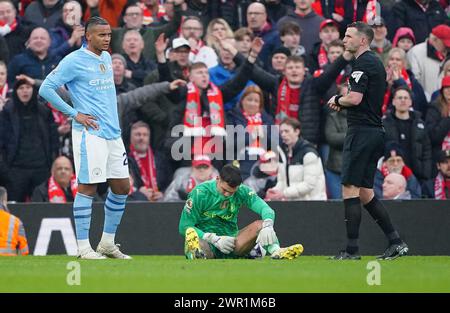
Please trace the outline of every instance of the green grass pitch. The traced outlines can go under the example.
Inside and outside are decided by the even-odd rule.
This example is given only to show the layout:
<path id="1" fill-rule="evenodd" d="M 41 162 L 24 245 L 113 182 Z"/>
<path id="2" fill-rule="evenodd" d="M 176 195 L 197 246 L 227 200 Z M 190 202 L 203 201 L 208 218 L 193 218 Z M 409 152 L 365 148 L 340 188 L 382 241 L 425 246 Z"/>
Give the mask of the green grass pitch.
<path id="1" fill-rule="evenodd" d="M 374 257 L 365 257 L 360 261 L 332 261 L 323 256 L 302 256 L 294 260 L 272 260 L 268 258 L 261 260 L 199 260 L 189 261 L 181 256 L 135 256 L 133 260 L 79 260 L 74 257 L 62 256 L 49 256 L 41 257 L 30 256 L 26 257 L 0 257 L 0 292 L 161 292 L 165 293 L 176 292 L 186 293 L 195 292 L 207 293 L 248 292 L 292 293 L 303 292 L 450 292 L 450 257 L 446 256 L 425 257 L 417 256 L 404 257 L 393 261 L 379 261 L 381 284 L 369 286 L 366 279 L 371 269 L 367 269 L 368 262 L 373 261 Z M 77 261 L 80 265 L 80 285 L 71 286 L 67 284 L 67 276 L 74 277 L 67 268 L 70 261 Z"/>

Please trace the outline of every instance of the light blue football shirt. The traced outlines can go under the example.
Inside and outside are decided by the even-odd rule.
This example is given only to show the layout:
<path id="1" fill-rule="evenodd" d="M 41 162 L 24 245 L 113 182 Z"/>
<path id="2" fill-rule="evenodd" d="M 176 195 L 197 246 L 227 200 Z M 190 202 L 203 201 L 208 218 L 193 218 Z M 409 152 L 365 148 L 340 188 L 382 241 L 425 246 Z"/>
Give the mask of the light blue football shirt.
<path id="1" fill-rule="evenodd" d="M 99 56 L 82 46 L 81 48 L 67 55 L 58 65 L 46 78 L 40 88 L 39 94 L 49 102 L 56 109 L 73 118 L 77 115 L 78 112 L 91 115 L 97 118 L 98 130 L 89 128 L 89 133 L 105 139 L 116 139 L 120 137 L 121 133 L 117 109 L 117 101 L 112 68 L 112 60 L 110 54 L 105 51 Z M 73 108 L 64 101 L 55 91 L 63 84 L 67 87 L 73 104 Z M 83 130 L 83 125 L 73 120 L 72 127 L 78 130 Z"/>

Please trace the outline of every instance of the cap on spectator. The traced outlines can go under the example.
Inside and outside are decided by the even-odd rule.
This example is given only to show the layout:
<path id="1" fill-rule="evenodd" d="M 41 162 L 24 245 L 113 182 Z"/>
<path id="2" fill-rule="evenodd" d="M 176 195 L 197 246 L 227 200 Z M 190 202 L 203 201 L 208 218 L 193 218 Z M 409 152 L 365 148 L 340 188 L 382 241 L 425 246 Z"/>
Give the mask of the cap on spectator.
<path id="1" fill-rule="evenodd" d="M 260 170 L 266 173 L 275 174 L 276 174 L 278 167 L 278 163 L 276 162 L 269 162 L 274 159 L 277 160 L 277 154 L 273 151 L 268 150 L 270 151 L 267 151 L 261 155 L 260 156 L 260 162 L 259 166 Z"/>
<path id="2" fill-rule="evenodd" d="M 274 56 L 276 54 L 284 54 L 288 57 L 291 56 L 291 53 L 289 49 L 283 46 L 282 46 L 275 48 L 273 51 L 272 56 Z"/>
<path id="3" fill-rule="evenodd" d="M 373 26 L 384 26 L 386 25 L 384 19 L 380 16 L 378 15 L 376 16 L 372 19 L 368 21 L 368 25 Z"/>
<path id="4" fill-rule="evenodd" d="M 415 36 L 414 38 L 413 34 L 409 33 L 406 33 L 398 37 L 398 41 L 400 41 L 402 39 L 410 39 L 413 43 L 414 45 L 415 43 Z"/>
<path id="5" fill-rule="evenodd" d="M 123 64 L 125 68 L 127 68 L 127 64 L 126 59 L 122 55 L 118 53 L 115 53 L 111 55 L 112 60 L 116 59 L 120 60 Z"/>
<path id="6" fill-rule="evenodd" d="M 391 141 L 387 143 L 386 142 L 384 157 L 384 161 L 386 161 L 394 154 L 403 158 L 404 160 L 404 152 L 400 145 L 397 142 Z"/>
<path id="7" fill-rule="evenodd" d="M 447 161 L 450 157 L 450 150 L 442 150 L 438 152 L 437 160 L 439 163 L 443 163 Z"/>
<path id="8" fill-rule="evenodd" d="M 192 166 L 195 167 L 202 165 L 212 166 L 211 165 L 211 160 L 208 155 L 203 155 L 204 154 L 200 155 L 195 155 L 193 160 L 192 162 Z"/>
<path id="9" fill-rule="evenodd" d="M 266 153 L 261 154 L 260 159 L 261 162 L 268 162 L 272 159 L 276 158 L 277 156 L 275 152 L 270 150 L 268 151 L 264 152 Z"/>
<path id="10" fill-rule="evenodd" d="M 431 33 L 442 41 L 446 47 L 450 47 L 450 26 L 448 26 L 444 24 L 441 24 L 433 28 Z"/>
<path id="11" fill-rule="evenodd" d="M 399 28 L 398 28 L 392 42 L 392 44 L 394 47 L 398 47 L 398 42 L 402 39 L 406 38 L 411 40 L 415 46 L 416 42 L 413 30 L 411 28 L 407 27 L 401 27 Z"/>
<path id="12" fill-rule="evenodd" d="M 181 37 L 179 37 L 174 39 L 173 38 L 172 45 L 172 49 L 176 49 L 185 46 L 190 49 L 191 48 L 189 42 L 185 39 Z"/>
<path id="13" fill-rule="evenodd" d="M 319 29 L 319 32 L 322 31 L 323 28 L 327 26 L 331 26 L 329 25 L 335 26 L 339 31 L 339 27 L 337 23 L 337 22 L 332 19 L 325 19 L 325 20 L 321 22 Z"/>
<path id="14" fill-rule="evenodd" d="M 446 87 L 450 87 L 450 76 L 446 76 L 442 78 L 441 86 L 441 90 Z"/>

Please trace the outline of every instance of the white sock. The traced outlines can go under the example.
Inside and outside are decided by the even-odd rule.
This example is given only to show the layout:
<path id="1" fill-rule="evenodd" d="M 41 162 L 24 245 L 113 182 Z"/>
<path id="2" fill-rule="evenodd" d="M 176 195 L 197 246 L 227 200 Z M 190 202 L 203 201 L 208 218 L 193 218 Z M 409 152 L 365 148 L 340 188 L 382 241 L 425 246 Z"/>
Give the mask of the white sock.
<path id="1" fill-rule="evenodd" d="M 103 232 L 101 240 L 102 243 L 105 243 L 109 245 L 114 245 L 115 234 L 112 234 Z"/>
<path id="2" fill-rule="evenodd" d="M 82 251 L 89 248 L 93 249 L 92 248 L 90 244 L 89 239 L 84 239 L 86 240 L 77 240 L 78 246 L 79 251 Z"/>

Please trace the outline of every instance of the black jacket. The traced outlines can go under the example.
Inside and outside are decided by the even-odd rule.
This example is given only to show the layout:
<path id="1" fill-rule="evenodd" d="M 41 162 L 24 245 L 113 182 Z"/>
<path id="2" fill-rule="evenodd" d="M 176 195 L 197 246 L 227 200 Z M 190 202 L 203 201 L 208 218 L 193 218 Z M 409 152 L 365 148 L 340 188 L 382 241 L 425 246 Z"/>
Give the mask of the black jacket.
<path id="1" fill-rule="evenodd" d="M 321 118 L 321 95 L 325 93 L 335 80 L 341 71 L 348 63 L 343 57 L 339 57 L 323 74 L 316 78 L 310 76 L 306 76 L 301 86 L 300 93 L 300 104 L 298 116 L 302 126 L 302 137 L 314 144 L 318 144 L 320 140 Z M 278 90 L 283 77 L 271 75 L 255 65 L 251 79 L 253 81 L 265 91 L 269 92 L 272 96 L 272 102 L 269 114 L 275 117 L 277 105 Z"/>
<path id="2" fill-rule="evenodd" d="M 55 27 L 57 22 L 61 16 L 63 7 L 65 1 L 59 0 L 55 3 L 53 7 L 49 8 L 45 7 L 42 0 L 34 1 L 28 5 L 25 11 L 24 18 L 25 19 L 35 25 L 35 27 L 43 27 L 47 29 L 51 29 L 51 28 Z"/>
<path id="3" fill-rule="evenodd" d="M 124 54 L 125 59 L 127 63 L 127 69 L 131 71 L 132 72 L 132 76 L 130 80 L 136 87 L 142 87 L 144 82 L 144 80 L 148 74 L 152 71 L 156 69 L 156 65 L 154 61 L 147 59 L 142 55 L 137 63 L 133 62 L 128 55 Z"/>
<path id="4" fill-rule="evenodd" d="M 8 166 L 12 164 L 19 149 L 21 122 L 20 112 L 18 106 L 23 105 L 18 98 L 15 91 L 12 99 L 8 101 L 0 115 L 0 152 L 2 155 L 4 161 Z M 35 136 L 41 138 L 48 168 L 50 168 L 53 161 L 57 155 L 59 143 L 57 128 L 51 110 L 44 104 L 37 101 L 37 89 L 34 88 L 33 96 L 28 105 L 34 106 L 34 112 L 35 112 L 39 128 L 39 133 L 35 134 Z"/>
<path id="5" fill-rule="evenodd" d="M 57 55 L 51 54 L 50 50 L 46 57 L 42 60 L 33 53 L 30 49 L 26 49 L 23 53 L 16 55 L 12 57 L 8 65 L 8 83 L 11 87 L 16 80 L 16 76 L 20 74 L 24 74 L 32 78 L 37 79 L 44 80 L 49 73 L 56 67 L 61 59 L 61 57 Z"/>
<path id="6" fill-rule="evenodd" d="M 49 202 L 48 191 L 48 179 L 34 189 L 31 199 L 32 202 Z M 72 202 L 74 201 L 72 192 L 70 187 L 66 189 L 62 188 L 64 193 L 66 197 L 66 201 L 68 202 Z"/>
<path id="7" fill-rule="evenodd" d="M 9 49 L 6 41 L 3 36 L 0 36 L 0 60 L 6 63 L 7 64 L 9 60 Z"/>
<path id="8" fill-rule="evenodd" d="M 223 102 L 224 104 L 238 95 L 240 91 L 244 88 L 251 75 L 252 70 L 254 66 L 251 62 L 246 61 L 238 70 L 236 75 L 230 80 L 221 86 L 217 86 L 222 93 Z M 184 116 L 185 112 L 187 95 L 187 86 L 182 86 L 167 96 L 174 103 L 178 103 L 172 115 L 169 129 L 173 129 L 177 125 L 183 125 Z M 171 81 L 172 79 L 169 67 L 167 63 L 158 63 L 159 76 L 161 81 Z M 206 94 L 206 90 L 201 94 L 200 98 L 202 110 L 209 110 L 209 103 Z M 166 143 L 169 150 L 174 141 L 171 137 Z M 238 62 L 238 55 L 233 59 Z"/>
<path id="9" fill-rule="evenodd" d="M 25 43 L 28 39 L 32 30 L 33 30 L 33 26 L 17 16 L 18 23 L 17 28 L 13 31 L 6 35 L 4 37 L 7 43 L 9 52 L 9 58 L 11 59 L 15 56 L 25 51 L 26 47 L 25 48 Z"/>
<path id="10" fill-rule="evenodd" d="M 271 143 L 272 136 L 278 136 L 278 133 L 272 134 L 271 127 L 275 123 L 272 117 L 264 111 L 261 113 L 262 125 L 266 127 L 264 134 L 265 139 L 262 141 L 268 145 L 263 145 L 264 150 L 269 150 L 276 151 L 279 142 L 277 139 L 272 147 Z M 235 151 L 234 156 L 234 160 L 238 159 L 240 165 L 241 173 L 243 180 L 247 179 L 251 175 L 251 170 L 253 166 L 257 160 L 252 160 L 249 155 L 247 149 L 243 155 L 239 151 Z M 245 128 L 248 124 L 247 120 L 243 114 L 239 105 L 233 109 L 227 112 L 226 116 L 227 124 L 230 125 L 236 126 L 240 125 Z M 229 152 L 228 149 L 235 149 L 238 141 L 237 134 L 235 134 L 234 145 L 227 147 L 227 152 Z M 245 133 L 245 147 L 249 147 L 250 141 L 250 137 L 248 133 Z"/>
<path id="11" fill-rule="evenodd" d="M 393 7 L 393 16 L 395 29 L 402 27 L 408 27 L 412 29 L 415 35 L 416 43 L 420 43 L 426 40 L 434 27 L 440 24 L 445 24 L 449 25 L 450 21 L 443 10 L 438 1 L 429 1 L 428 6 L 425 12 L 422 9 L 416 2 L 415 0 L 404 0 L 402 1 L 398 1 Z"/>
<path id="12" fill-rule="evenodd" d="M 437 157 L 437 153 L 442 149 L 442 143 L 444 139 L 450 131 L 450 117 L 442 117 L 438 102 L 436 101 L 431 104 L 427 110 L 426 123 L 433 150 L 433 158 L 436 162 Z M 436 174 L 435 170 L 433 174 Z"/>
<path id="13" fill-rule="evenodd" d="M 411 132 L 410 136 L 412 153 L 409 157 L 412 163 L 406 165 L 411 168 L 415 176 L 421 181 L 429 179 L 431 177 L 432 167 L 432 152 L 430 139 L 427 130 L 419 112 L 412 111 L 410 114 L 412 121 Z M 399 142 L 400 138 L 399 131 L 397 127 L 398 120 L 393 112 L 384 117 L 383 123 L 386 133 L 385 138 L 386 142 L 391 141 Z"/>
<path id="14" fill-rule="evenodd" d="M 314 44 L 311 52 L 307 57 L 305 61 L 308 63 L 306 64 L 310 73 L 313 74 L 316 70 L 320 68 L 319 64 L 318 63 L 318 57 L 322 43 L 323 42 L 318 42 Z"/>

